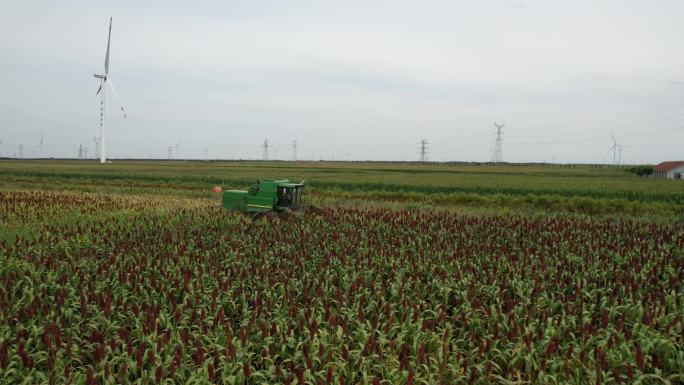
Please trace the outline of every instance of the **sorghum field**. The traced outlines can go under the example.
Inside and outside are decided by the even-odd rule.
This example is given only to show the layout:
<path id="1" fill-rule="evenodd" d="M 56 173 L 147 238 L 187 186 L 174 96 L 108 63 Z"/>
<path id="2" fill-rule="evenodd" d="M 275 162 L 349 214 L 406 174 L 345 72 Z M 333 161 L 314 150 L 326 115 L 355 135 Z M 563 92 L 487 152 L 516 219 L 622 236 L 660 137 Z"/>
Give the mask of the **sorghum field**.
<path id="1" fill-rule="evenodd" d="M 498 384 L 674 384 L 684 382 L 684 224 L 681 218 L 684 183 L 639 179 L 619 170 L 561 169 L 537 166 L 518 169 L 471 166 L 438 166 L 306 164 L 290 166 L 258 163 L 213 164 L 169 162 L 114 165 L 0 162 L 0 383 L 99 384 Z M 268 216 L 259 220 L 221 209 L 218 196 L 209 192 L 214 184 L 239 188 L 255 178 L 282 177 L 311 180 L 310 198 L 322 211 L 305 215 Z M 432 177 L 441 190 L 428 191 Z M 458 191 L 460 179 L 470 191 Z M 363 190 L 373 178 L 376 188 Z"/>

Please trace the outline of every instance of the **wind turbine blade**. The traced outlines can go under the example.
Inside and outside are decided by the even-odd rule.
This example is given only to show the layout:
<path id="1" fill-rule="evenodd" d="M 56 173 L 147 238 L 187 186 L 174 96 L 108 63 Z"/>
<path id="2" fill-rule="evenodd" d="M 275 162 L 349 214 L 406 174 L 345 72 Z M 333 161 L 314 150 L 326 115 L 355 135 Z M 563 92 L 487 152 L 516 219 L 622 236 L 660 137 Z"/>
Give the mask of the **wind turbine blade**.
<path id="1" fill-rule="evenodd" d="M 109 66 L 109 59 L 110 47 L 111 31 L 112 19 L 110 16 L 110 21 L 108 37 L 107 49 L 106 53 L 105 64 L 105 75 L 108 74 Z"/>
<path id="2" fill-rule="evenodd" d="M 120 106 L 121 111 L 124 119 L 128 119 L 127 118 L 124 108 L 119 99 L 118 95 L 110 78 L 104 81 L 106 82 L 104 83 L 108 84 L 114 95 L 117 102 Z"/>
<path id="3" fill-rule="evenodd" d="M 96 94 L 96 95 L 100 95 L 98 94 L 101 92 L 102 86 L 100 85 Z"/>

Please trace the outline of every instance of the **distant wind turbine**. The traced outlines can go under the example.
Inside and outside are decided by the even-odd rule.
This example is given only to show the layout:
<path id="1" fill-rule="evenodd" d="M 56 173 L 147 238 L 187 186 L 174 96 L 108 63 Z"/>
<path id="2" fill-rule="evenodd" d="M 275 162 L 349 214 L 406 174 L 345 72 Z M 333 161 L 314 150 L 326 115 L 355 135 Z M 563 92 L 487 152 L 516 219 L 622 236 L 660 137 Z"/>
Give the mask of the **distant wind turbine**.
<path id="1" fill-rule="evenodd" d="M 607 152 L 607 154 L 612 152 L 613 156 L 613 164 L 615 164 L 616 160 L 616 155 L 617 143 L 614 136 L 612 134 L 611 136 L 613 143 L 613 145 L 611 146 Z"/>
<path id="2" fill-rule="evenodd" d="M 100 158 L 100 163 L 106 163 L 105 140 L 105 94 L 106 87 L 109 86 L 118 103 L 118 96 L 111 80 L 111 76 L 109 74 L 109 62 L 110 50 L 111 32 L 112 18 L 110 17 L 109 31 L 108 36 L 107 48 L 105 60 L 105 72 L 103 75 L 99 74 L 94 74 L 94 77 L 100 79 L 100 86 L 96 94 L 101 95 L 100 118 L 100 152 L 99 150 Z M 120 107 L 124 119 L 126 117 L 123 106 Z"/>
<path id="3" fill-rule="evenodd" d="M 620 145 L 617 142 L 614 136 L 615 135 L 611 135 L 612 140 L 613 144 L 609 149 L 607 153 L 611 153 L 612 151 L 613 163 L 615 166 L 616 164 L 616 155 L 619 148 L 620 148 L 621 151 Z"/>
<path id="4" fill-rule="evenodd" d="M 618 152 L 618 164 L 622 164 L 622 152 L 624 148 L 629 148 L 629 146 L 623 145 L 619 143 L 617 144 Z"/>

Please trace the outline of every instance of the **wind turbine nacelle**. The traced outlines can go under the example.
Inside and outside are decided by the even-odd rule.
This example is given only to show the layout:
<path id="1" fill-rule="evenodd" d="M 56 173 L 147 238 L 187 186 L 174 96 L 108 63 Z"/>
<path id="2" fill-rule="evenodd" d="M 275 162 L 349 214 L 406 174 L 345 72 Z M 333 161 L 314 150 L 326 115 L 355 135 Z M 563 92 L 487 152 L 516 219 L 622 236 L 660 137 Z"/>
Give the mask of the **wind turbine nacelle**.
<path id="1" fill-rule="evenodd" d="M 106 75 L 102 75 L 94 74 L 94 77 L 96 78 L 105 79 L 105 81 L 107 77 Z"/>

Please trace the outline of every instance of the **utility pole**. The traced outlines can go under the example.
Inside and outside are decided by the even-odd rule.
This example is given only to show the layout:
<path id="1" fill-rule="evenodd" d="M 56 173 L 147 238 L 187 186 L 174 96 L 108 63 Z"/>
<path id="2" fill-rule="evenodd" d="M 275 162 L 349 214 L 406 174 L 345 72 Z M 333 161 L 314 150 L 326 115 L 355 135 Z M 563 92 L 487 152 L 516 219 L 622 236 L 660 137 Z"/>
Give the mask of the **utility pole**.
<path id="1" fill-rule="evenodd" d="M 268 139 L 265 139 L 263 145 L 262 144 L 263 151 L 263 155 L 262 159 L 265 161 L 269 160 L 268 159 Z"/>
<path id="2" fill-rule="evenodd" d="M 293 144 L 293 150 L 292 161 L 295 162 L 297 161 L 297 142 L 298 141 L 294 140 L 292 146 Z"/>
<path id="3" fill-rule="evenodd" d="M 497 129 L 496 133 L 495 146 L 493 155 L 493 159 L 492 159 L 494 163 L 498 163 L 503 162 L 502 143 L 501 131 L 505 125 L 505 123 L 500 124 L 494 123 L 494 125 Z"/>
<path id="4" fill-rule="evenodd" d="M 428 145 L 429 143 L 427 139 L 421 139 L 419 145 L 419 162 L 423 163 L 427 162 Z"/>
<path id="5" fill-rule="evenodd" d="M 171 160 L 172 158 L 172 156 L 173 146 L 169 145 L 167 148 L 168 152 L 168 160 Z"/>

